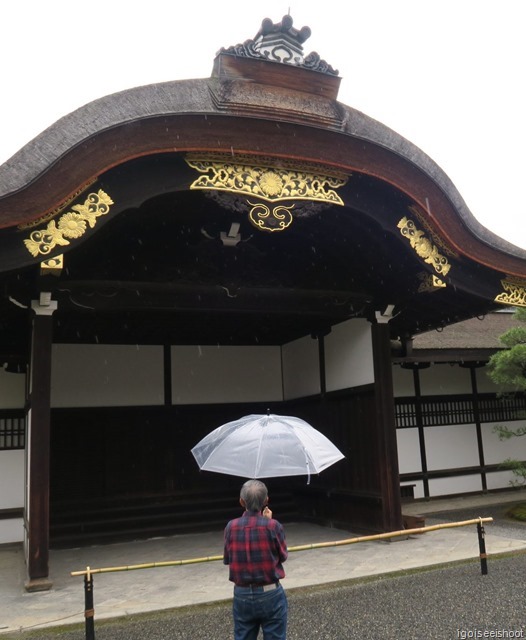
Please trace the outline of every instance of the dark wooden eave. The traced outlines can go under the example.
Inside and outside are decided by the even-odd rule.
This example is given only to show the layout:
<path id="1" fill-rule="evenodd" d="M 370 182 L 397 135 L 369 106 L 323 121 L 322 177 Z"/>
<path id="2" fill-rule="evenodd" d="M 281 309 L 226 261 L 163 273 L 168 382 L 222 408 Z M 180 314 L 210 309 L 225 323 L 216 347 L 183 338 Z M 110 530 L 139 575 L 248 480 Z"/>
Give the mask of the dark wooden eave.
<path id="1" fill-rule="evenodd" d="M 181 340 L 188 342 L 278 344 L 320 331 L 352 317 L 372 319 L 390 303 L 398 305 L 390 326 L 393 337 L 405 338 L 491 311 L 503 277 L 526 279 L 526 252 L 493 235 L 475 220 L 449 179 L 429 157 L 390 129 L 336 100 L 339 79 L 263 60 L 241 61 L 223 53 L 216 58 L 213 77 L 141 87 L 102 98 L 59 120 L 0 168 L 0 267 L 5 327 L 11 326 L 33 297 L 49 291 L 58 302 L 56 339 L 90 341 L 100 337 L 102 316 L 119 329 L 103 338 L 107 341 L 166 343 Z M 345 207 L 334 206 L 319 215 L 297 220 L 282 236 L 257 236 L 234 250 L 222 247 L 216 237 L 232 222 L 232 214 L 188 190 L 195 176 L 184 161 L 187 153 L 224 152 L 229 158 L 269 156 L 278 162 L 313 163 L 350 177 L 341 194 Z M 56 216 L 89 189 L 107 189 L 116 204 L 109 215 L 77 242 L 55 248 L 52 257 L 63 252 L 66 266 L 59 277 L 39 275 L 41 256 L 32 257 L 23 247 L 24 233 L 45 216 Z M 400 235 L 397 223 L 413 206 L 418 209 L 424 231 L 437 237 L 455 262 L 444 289 L 428 294 L 417 293 L 419 271 L 433 272 Z M 208 312 L 215 314 L 204 339 L 200 319 Z M 153 314 L 157 314 L 158 328 L 149 327 Z M 243 220 L 243 239 L 251 234 Z M 217 240 L 206 243 L 202 233 Z M 112 318 L 118 307 L 121 317 Z M 104 294 L 111 289 L 114 300 Z"/>
<path id="2" fill-rule="evenodd" d="M 226 96 L 219 108 L 212 98 L 214 92 L 221 94 L 221 80 L 212 78 L 167 83 L 133 89 L 98 100 L 63 118 L 30 143 L 0 168 L 0 227 L 6 228 L 32 221 L 54 210 L 81 188 L 111 168 L 138 157 L 166 152 L 221 151 L 234 154 L 264 154 L 296 160 L 322 163 L 346 172 L 372 176 L 392 185 L 428 213 L 430 224 L 451 247 L 471 260 L 513 276 L 524 277 L 526 252 L 499 238 L 477 223 L 447 176 L 425 154 L 391 130 L 361 113 L 336 101 L 312 96 L 303 92 L 279 88 L 275 90 L 279 109 L 272 104 L 262 104 L 257 117 L 247 106 L 269 91 L 257 83 L 239 82 L 232 116 Z M 327 118 L 332 119 L 332 126 L 327 126 Z"/>

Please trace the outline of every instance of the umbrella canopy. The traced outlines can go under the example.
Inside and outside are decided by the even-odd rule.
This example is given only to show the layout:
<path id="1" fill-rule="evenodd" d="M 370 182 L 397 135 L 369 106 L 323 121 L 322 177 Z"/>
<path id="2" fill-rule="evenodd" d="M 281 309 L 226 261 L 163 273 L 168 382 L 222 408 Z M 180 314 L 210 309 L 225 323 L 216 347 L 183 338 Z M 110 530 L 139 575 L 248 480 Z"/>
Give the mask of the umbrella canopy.
<path id="1" fill-rule="evenodd" d="M 223 425 L 211 432 L 196 445 L 191 450 L 201 470 L 212 471 L 251 479 L 288 476 L 317 474 L 345 457 L 328 438 L 300 418 L 270 414 L 262 415 L 252 414 Z"/>

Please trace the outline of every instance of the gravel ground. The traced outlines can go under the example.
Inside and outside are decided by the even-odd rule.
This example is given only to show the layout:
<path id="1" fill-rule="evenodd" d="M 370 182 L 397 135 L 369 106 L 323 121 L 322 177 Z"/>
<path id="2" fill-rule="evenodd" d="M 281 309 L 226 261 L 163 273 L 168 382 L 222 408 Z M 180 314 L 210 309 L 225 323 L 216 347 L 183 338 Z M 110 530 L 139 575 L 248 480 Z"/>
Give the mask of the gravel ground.
<path id="1" fill-rule="evenodd" d="M 436 524 L 440 522 L 451 521 L 451 522 L 472 519 L 480 517 L 493 517 L 494 522 L 485 524 L 485 530 L 487 534 L 516 539 L 526 539 L 526 523 L 512 520 L 506 517 L 507 512 L 516 503 L 509 503 L 502 505 L 493 505 L 459 510 L 443 511 L 435 513 L 426 514 L 426 525 Z"/>
<path id="2" fill-rule="evenodd" d="M 288 594 L 290 613 L 288 640 L 353 640 L 406 639 L 423 640 L 478 637 L 474 632 L 508 631 L 507 635 L 485 637 L 526 637 L 526 607 L 524 587 L 526 572 L 526 554 L 518 554 L 510 557 L 490 559 L 488 575 L 482 576 L 478 561 L 449 567 L 332 586 L 292 591 Z M 233 637 L 230 604 L 222 604 L 188 608 L 119 620 L 95 622 L 96 640 L 226 640 Z M 81 640 L 85 638 L 84 629 L 78 628 L 31 632 L 4 637 L 37 640 Z"/>
<path id="3" fill-rule="evenodd" d="M 526 598 L 524 586 L 526 573 L 526 552 L 503 557 L 489 557 L 488 574 L 482 577 L 478 560 L 431 569 L 382 576 L 364 580 L 306 589 L 290 590 L 289 595 L 289 621 L 288 640 L 423 640 L 488 637 L 499 638 L 526 637 Z M 96 640 L 227 640 L 232 638 L 231 606 L 227 603 L 186 608 L 110 621 L 95 621 Z M 526 538 L 526 524 L 507 522 L 503 517 L 504 507 L 485 507 L 483 515 L 470 510 L 426 514 L 426 524 L 490 516 L 495 517 L 495 522 L 486 526 L 486 532 L 505 537 Z M 84 640 L 84 627 L 70 627 L 60 629 L 32 631 L 15 634 L 0 635 L 0 640 Z"/>

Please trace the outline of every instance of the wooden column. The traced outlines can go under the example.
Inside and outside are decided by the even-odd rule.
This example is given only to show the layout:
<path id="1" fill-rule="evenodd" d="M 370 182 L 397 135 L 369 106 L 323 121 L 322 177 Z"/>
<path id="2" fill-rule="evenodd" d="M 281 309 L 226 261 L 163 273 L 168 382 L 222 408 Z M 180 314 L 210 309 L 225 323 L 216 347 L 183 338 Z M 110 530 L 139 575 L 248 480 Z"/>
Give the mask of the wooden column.
<path id="1" fill-rule="evenodd" d="M 49 578 L 49 524 L 50 412 L 52 325 L 52 315 L 58 303 L 48 300 L 44 306 L 34 300 L 32 307 L 35 314 L 33 319 L 27 419 L 28 440 L 27 445 L 26 486 L 26 538 L 25 542 L 28 579 L 25 585 L 26 590 L 31 591 L 49 590 L 53 585 Z"/>
<path id="2" fill-rule="evenodd" d="M 403 526 L 401 508 L 400 486 L 396 432 L 390 334 L 388 322 L 385 316 L 377 317 L 377 322 L 372 324 L 372 340 L 374 367 L 376 414 L 377 448 L 381 494 L 382 494 L 382 509 L 383 527 L 385 531 L 401 530 Z"/>
<path id="3" fill-rule="evenodd" d="M 430 363 L 424 363 L 420 364 L 416 363 L 412 366 L 415 395 L 415 408 L 420 450 L 421 465 L 423 477 L 423 486 L 425 498 L 429 498 L 430 494 L 429 483 L 426 448 L 425 441 L 425 434 L 423 421 L 421 388 L 420 381 L 420 376 L 419 372 L 421 368 L 428 368 Z"/>
<path id="4" fill-rule="evenodd" d="M 482 489 L 485 494 L 488 490 L 487 485 L 487 477 L 485 469 L 485 461 L 482 431 L 482 426 L 480 413 L 479 398 L 476 369 L 485 366 L 485 363 L 475 362 L 460 363 L 460 366 L 469 369 L 470 373 L 473 407 L 473 412 L 476 429 L 477 444 L 481 477 Z"/>

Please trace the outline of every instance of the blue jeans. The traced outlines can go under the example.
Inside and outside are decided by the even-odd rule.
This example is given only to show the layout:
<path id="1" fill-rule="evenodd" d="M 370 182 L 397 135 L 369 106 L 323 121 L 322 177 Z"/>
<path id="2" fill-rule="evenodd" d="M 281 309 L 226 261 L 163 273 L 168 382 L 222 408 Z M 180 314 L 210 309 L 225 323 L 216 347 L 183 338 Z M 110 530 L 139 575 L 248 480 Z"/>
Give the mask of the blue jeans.
<path id="1" fill-rule="evenodd" d="M 263 591 L 262 587 L 234 587 L 233 611 L 234 627 L 234 640 L 256 640 L 260 627 L 263 631 L 263 640 L 286 640 L 286 635 L 288 604 L 286 596 L 281 584 L 275 589 Z"/>

